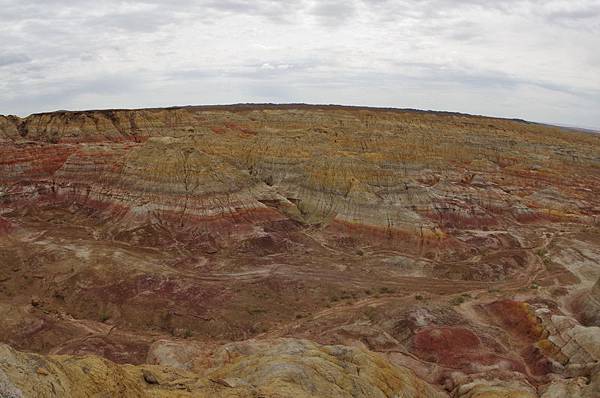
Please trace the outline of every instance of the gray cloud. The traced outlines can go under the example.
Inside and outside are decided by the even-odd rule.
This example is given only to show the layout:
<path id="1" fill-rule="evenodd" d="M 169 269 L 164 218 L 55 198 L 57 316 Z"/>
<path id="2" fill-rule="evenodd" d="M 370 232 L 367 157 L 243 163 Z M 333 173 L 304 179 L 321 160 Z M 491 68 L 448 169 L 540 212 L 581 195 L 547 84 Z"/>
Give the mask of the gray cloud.
<path id="1" fill-rule="evenodd" d="M 337 1 L 317 2 L 310 10 L 313 15 L 317 17 L 321 24 L 331 26 L 340 26 L 352 18 L 356 12 L 356 8 L 354 2 L 350 1 L 338 0 Z"/>
<path id="2" fill-rule="evenodd" d="M 17 64 L 29 63 L 31 60 L 31 58 L 24 54 L 22 54 L 0 53 L 0 67 Z"/>
<path id="3" fill-rule="evenodd" d="M 345 0 L 252 0 L 175 0 L 167 2 L 160 0 L 99 1 L 91 0 L 0 0 L 0 113 L 25 113 L 62 108 L 128 107 L 202 103 L 224 103 L 254 101 L 285 102 L 320 102 L 408 107 L 450 110 L 600 127 L 600 60 L 596 49 L 600 47 L 600 0 Z"/>

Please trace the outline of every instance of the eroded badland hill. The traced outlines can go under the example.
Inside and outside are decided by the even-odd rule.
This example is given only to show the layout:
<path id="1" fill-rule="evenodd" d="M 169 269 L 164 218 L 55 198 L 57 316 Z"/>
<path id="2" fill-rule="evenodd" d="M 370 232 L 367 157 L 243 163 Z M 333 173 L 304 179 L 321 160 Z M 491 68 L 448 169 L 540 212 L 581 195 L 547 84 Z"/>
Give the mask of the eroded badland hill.
<path id="1" fill-rule="evenodd" d="M 63 112 L 0 118 L 0 342 L 0 397 L 102 396 L 295 397 L 600 397 L 600 136 L 519 121 L 443 113 L 341 107 L 248 105 L 244 106 Z"/>

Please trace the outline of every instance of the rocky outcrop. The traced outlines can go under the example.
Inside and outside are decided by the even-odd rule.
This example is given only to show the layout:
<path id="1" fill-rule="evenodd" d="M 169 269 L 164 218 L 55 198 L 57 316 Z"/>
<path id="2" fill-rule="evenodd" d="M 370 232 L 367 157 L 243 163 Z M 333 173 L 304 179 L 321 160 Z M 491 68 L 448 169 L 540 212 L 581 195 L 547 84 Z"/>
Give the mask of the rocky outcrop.
<path id="1" fill-rule="evenodd" d="M 0 115 L 0 142 L 5 141 L 12 141 L 19 136 L 19 131 L 18 129 L 21 121 L 18 117 L 14 116 L 6 116 Z"/>
<path id="2" fill-rule="evenodd" d="M 584 296 L 583 303 L 582 316 L 583 322 L 587 325 L 591 325 L 600 326 L 600 278 L 592 288 L 590 292 Z"/>
<path id="3" fill-rule="evenodd" d="M 536 389 L 527 383 L 519 380 L 501 380 L 492 378 L 491 380 L 485 379 L 477 379 L 463 384 L 454 391 L 453 396 L 457 398 L 538 398 Z"/>
<path id="4" fill-rule="evenodd" d="M 565 380 L 563 379 L 558 379 L 540 388 L 540 398 L 569 398 L 573 397 L 584 398 L 592 398 L 600 396 L 600 366 L 598 366 L 590 379 L 582 377 L 577 377 Z"/>
<path id="5" fill-rule="evenodd" d="M 446 395 L 420 380 L 409 370 L 392 366 L 379 355 L 353 348 L 337 346 L 322 346 L 303 340 L 284 339 L 264 342 L 251 341 L 226 345 L 215 353 L 212 369 L 207 369 L 205 377 L 192 372 L 161 366 L 140 366 L 118 365 L 97 357 L 42 356 L 18 352 L 5 345 L 0 345 L 0 395 L 4 397 L 63 396 L 82 397 L 100 394 L 115 396 L 140 397 L 258 397 L 373 397 L 442 398 Z"/>
<path id="6" fill-rule="evenodd" d="M 57 112 L 32 115 L 18 121 L 18 129 L 22 138 L 53 143 L 62 142 L 89 142 L 110 141 L 114 142 L 143 140 L 149 136 L 157 136 L 166 135 L 173 136 L 193 131 L 195 120 L 192 114 L 182 109 L 158 109 L 154 110 L 115 110 L 76 112 Z"/>
<path id="7" fill-rule="evenodd" d="M 148 350 L 146 362 L 149 364 L 153 364 L 186 370 L 191 370 L 195 368 L 197 363 L 205 356 L 204 347 L 194 342 L 186 341 L 159 340 L 152 343 Z"/>
<path id="8" fill-rule="evenodd" d="M 577 321 L 572 318 L 561 316 L 552 316 L 550 317 L 543 317 L 543 324 L 548 335 L 545 339 L 537 344 L 544 350 L 555 360 L 568 368 L 586 370 L 594 367 L 594 364 L 600 362 L 600 327 L 588 327 L 579 325 Z"/>

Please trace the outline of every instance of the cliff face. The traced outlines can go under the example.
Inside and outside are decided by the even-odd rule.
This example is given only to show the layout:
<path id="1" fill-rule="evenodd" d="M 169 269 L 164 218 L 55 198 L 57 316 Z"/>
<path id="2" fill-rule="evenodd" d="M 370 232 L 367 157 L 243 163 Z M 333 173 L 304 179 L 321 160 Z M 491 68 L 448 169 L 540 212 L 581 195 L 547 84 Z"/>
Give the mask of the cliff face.
<path id="1" fill-rule="evenodd" d="M 456 397 L 515 396 L 557 396 L 561 390 L 593 396 L 597 338 L 594 315 L 598 287 L 588 290 L 600 277 L 600 201 L 600 136 L 529 123 L 456 114 L 343 107 L 250 105 L 236 106 L 47 113 L 22 118 L 0 116 L 0 324 L 0 340 L 19 350 L 38 352 L 42 357 L 1 348 L 13 363 L 0 362 L 0 394 L 26 395 L 62 386 L 64 394 L 88 394 L 112 387 L 140 395 L 255 396 L 440 396 L 440 388 Z M 152 373 L 158 384 L 144 379 L 144 370 Z M 566 315 L 574 311 L 584 325 Z"/>
<path id="2" fill-rule="evenodd" d="M 179 109 L 166 110 L 143 110 L 129 111 L 125 110 L 78 112 L 62 112 L 39 114 L 33 115 L 19 121 L 18 128 L 21 136 L 25 139 L 57 143 L 62 142 L 133 141 L 142 140 L 150 136 L 159 136 L 164 135 L 173 136 L 182 135 L 192 131 L 197 123 L 194 113 Z"/>
<path id="3" fill-rule="evenodd" d="M 12 140 L 19 136 L 18 128 L 21 122 L 20 118 L 13 116 L 6 116 L 0 115 L 0 141 L 7 141 Z"/>

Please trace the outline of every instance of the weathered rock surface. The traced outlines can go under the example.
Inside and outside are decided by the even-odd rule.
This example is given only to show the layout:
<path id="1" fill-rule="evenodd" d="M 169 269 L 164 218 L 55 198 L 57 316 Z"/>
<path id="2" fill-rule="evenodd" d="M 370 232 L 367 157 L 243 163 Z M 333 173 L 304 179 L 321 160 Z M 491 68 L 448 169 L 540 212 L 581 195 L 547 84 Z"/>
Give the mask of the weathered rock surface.
<path id="1" fill-rule="evenodd" d="M 149 346 L 146 362 L 149 364 L 161 365 L 179 369 L 188 370 L 192 370 L 205 354 L 202 346 L 193 342 L 187 341 L 157 340 Z"/>
<path id="2" fill-rule="evenodd" d="M 454 395 L 458 398 L 536 398 L 538 397 L 536 389 L 533 387 L 517 380 L 508 381 L 495 379 L 489 380 L 479 379 L 462 385 L 455 391 Z"/>
<path id="3" fill-rule="evenodd" d="M 47 397 L 58 396 L 85 397 L 99 395 L 137 397 L 193 396 L 198 397 L 370 397 L 440 398 L 447 396 L 420 380 L 409 370 L 395 367 L 376 354 L 353 348 L 337 346 L 321 346 L 302 340 L 285 339 L 273 341 L 257 342 L 251 341 L 227 345 L 218 351 L 212 369 L 207 370 L 206 376 L 162 366 L 140 366 L 118 365 L 97 357 L 42 356 L 20 353 L 5 345 L 0 345 L 0 394 L 4 397 Z"/>
<path id="4" fill-rule="evenodd" d="M 540 398 L 567 398 L 571 397 L 586 398 L 592 398 L 600 396 L 600 367 L 597 366 L 593 375 L 590 379 L 578 377 L 565 380 L 563 379 L 559 379 L 540 388 Z"/>
<path id="5" fill-rule="evenodd" d="M 20 121 L 19 117 L 11 116 L 6 116 L 0 115 L 0 142 L 5 141 L 11 141 L 18 137 L 18 128 Z"/>
<path id="6" fill-rule="evenodd" d="M 582 317 L 585 324 L 591 325 L 600 326 L 600 278 L 598 280 L 589 293 L 585 295 L 583 304 Z"/>

